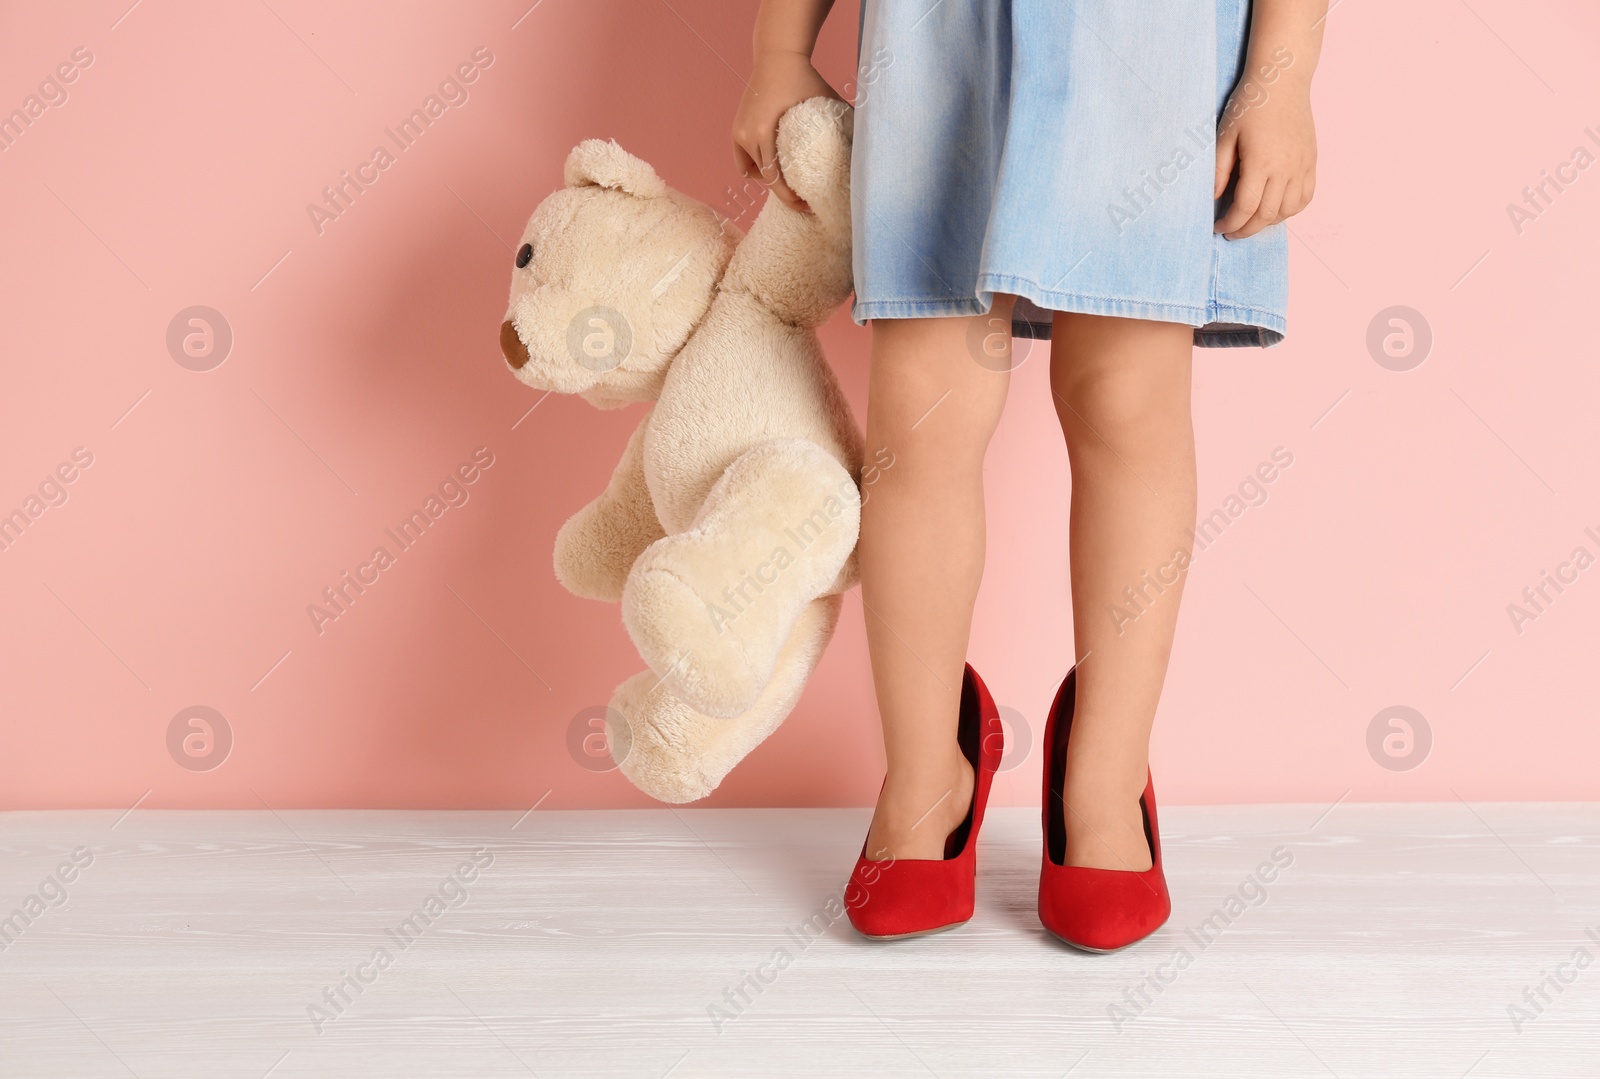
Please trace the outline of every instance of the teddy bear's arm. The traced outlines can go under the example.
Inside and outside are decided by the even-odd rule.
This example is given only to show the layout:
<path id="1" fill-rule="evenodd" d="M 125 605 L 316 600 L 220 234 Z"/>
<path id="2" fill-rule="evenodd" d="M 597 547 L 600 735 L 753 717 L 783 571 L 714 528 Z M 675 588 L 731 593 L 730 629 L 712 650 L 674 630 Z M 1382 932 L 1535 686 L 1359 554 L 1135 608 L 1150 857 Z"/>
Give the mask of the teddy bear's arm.
<path id="1" fill-rule="evenodd" d="M 620 601 L 629 572 L 641 553 L 664 535 L 648 490 L 642 467 L 642 443 L 645 423 L 634 430 L 606 488 L 597 498 L 573 515 L 558 532 L 554 549 L 554 569 L 561 584 L 577 596 L 612 602 Z"/>
<path id="2" fill-rule="evenodd" d="M 792 326 L 815 328 L 825 322 L 848 296 L 852 286 L 850 180 L 851 145 L 854 113 L 844 102 L 817 97 L 793 106 L 780 120 L 776 150 L 784 179 L 813 212 L 803 213 L 770 196 L 732 258 L 722 284 L 723 292 L 749 292 L 773 315 Z"/>

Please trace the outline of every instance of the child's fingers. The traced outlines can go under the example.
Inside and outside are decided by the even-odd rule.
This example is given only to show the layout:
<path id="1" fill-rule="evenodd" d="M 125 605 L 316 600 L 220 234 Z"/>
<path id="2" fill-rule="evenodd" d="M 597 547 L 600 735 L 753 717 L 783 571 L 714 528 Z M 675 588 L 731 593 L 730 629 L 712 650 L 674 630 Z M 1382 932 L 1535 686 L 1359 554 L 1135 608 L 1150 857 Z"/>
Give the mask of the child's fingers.
<path id="1" fill-rule="evenodd" d="M 1274 175 L 1264 185 L 1256 210 L 1242 226 L 1230 233 L 1225 233 L 1228 239 L 1233 240 L 1248 238 L 1280 219 L 1279 215 L 1286 188 L 1286 180 Z"/>
<path id="2" fill-rule="evenodd" d="M 741 176 L 758 180 L 783 202 L 796 209 L 810 213 L 808 205 L 786 183 L 776 162 L 776 127 L 769 132 L 736 136 L 735 144 L 735 167 Z"/>
<path id="3" fill-rule="evenodd" d="M 1305 186 L 1301 179 L 1297 177 L 1288 181 L 1280 207 L 1279 214 L 1283 220 L 1296 215 L 1302 211 L 1309 200 L 1305 196 Z"/>
<path id="4" fill-rule="evenodd" d="M 762 183 L 767 186 L 773 195 L 792 208 L 806 212 L 810 212 L 806 203 L 789 186 L 783 177 L 777 160 L 776 143 L 776 124 L 770 131 L 764 133 L 757 157 L 759 175 Z"/>
<path id="5" fill-rule="evenodd" d="M 1313 168 L 1297 176 L 1290 182 L 1289 193 L 1285 197 L 1285 208 L 1280 211 L 1282 217 L 1287 218 L 1303 212 L 1313 200 L 1316 186 L 1315 172 Z"/>
<path id="6" fill-rule="evenodd" d="M 757 166 L 752 156 L 744 146 L 735 141 L 734 147 L 735 169 L 743 177 L 750 178 L 757 174 Z"/>
<path id="7" fill-rule="evenodd" d="M 1234 187 L 1232 201 L 1227 213 L 1214 224 L 1214 231 L 1229 236 L 1242 226 L 1252 217 L 1258 208 L 1264 192 L 1264 178 L 1242 168 L 1240 175 Z"/>
<path id="8" fill-rule="evenodd" d="M 774 162 L 762 170 L 762 181 L 774 195 L 791 208 L 809 213 L 810 209 L 806 202 L 787 185 L 777 164 Z"/>
<path id="9" fill-rule="evenodd" d="M 1237 150 L 1238 136 L 1236 128 L 1229 126 L 1218 134 L 1213 200 L 1220 198 L 1230 179 L 1237 160 Z"/>

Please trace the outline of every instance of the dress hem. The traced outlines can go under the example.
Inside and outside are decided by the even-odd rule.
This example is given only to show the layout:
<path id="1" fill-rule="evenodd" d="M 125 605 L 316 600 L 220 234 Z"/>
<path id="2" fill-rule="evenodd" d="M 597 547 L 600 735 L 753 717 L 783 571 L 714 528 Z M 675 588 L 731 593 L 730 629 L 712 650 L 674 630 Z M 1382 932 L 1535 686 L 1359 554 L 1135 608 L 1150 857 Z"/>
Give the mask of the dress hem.
<path id="1" fill-rule="evenodd" d="M 859 326 L 874 318 L 947 317 L 984 314 L 991 308 L 993 292 L 1011 293 L 1047 310 L 1180 323 L 1194 328 L 1194 344 L 1198 347 L 1270 347 L 1283 341 L 1287 331 L 1286 320 L 1281 314 L 1253 307 L 1217 302 L 1201 306 L 1052 291 L 1021 277 L 990 273 L 979 276 L 976 290 L 991 297 L 925 299 L 853 300 L 850 316 Z M 1013 336 L 1048 340 L 1049 324 L 1014 316 Z"/>

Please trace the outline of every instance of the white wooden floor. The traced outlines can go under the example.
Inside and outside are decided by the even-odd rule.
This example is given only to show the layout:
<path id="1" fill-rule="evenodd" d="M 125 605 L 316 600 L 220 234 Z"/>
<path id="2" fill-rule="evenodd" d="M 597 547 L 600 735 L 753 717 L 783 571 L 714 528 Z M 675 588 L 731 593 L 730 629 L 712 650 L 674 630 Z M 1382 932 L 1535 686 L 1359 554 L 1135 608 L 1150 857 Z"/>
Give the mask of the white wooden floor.
<path id="1" fill-rule="evenodd" d="M 1155 939 L 1115 956 L 1080 955 L 1046 937 L 1033 914 L 1039 839 L 1034 811 L 994 810 L 984 830 L 978 917 L 956 932 L 887 945 L 859 940 L 842 919 L 812 940 L 796 928 L 838 896 L 867 822 L 866 811 L 383 812 L 43 812 L 0 815 L 0 918 L 33 902 L 31 923 L 0 921 L 0 1075 L 11 1077 L 588 1076 L 719 1076 L 1356 1077 L 1600 1076 L 1600 805 L 1454 804 L 1175 808 L 1163 812 L 1175 917 Z M 1235 918 L 1205 947 L 1188 933 L 1233 895 Z M 1289 865 L 1262 889 L 1246 881 L 1274 853 Z M 62 889 L 46 882 L 77 847 L 84 865 Z M 405 942 L 390 932 L 419 909 L 420 936 Z M 338 1014 L 323 995 L 349 973 Z M 1523 993 L 1543 980 L 1539 1013 Z"/>

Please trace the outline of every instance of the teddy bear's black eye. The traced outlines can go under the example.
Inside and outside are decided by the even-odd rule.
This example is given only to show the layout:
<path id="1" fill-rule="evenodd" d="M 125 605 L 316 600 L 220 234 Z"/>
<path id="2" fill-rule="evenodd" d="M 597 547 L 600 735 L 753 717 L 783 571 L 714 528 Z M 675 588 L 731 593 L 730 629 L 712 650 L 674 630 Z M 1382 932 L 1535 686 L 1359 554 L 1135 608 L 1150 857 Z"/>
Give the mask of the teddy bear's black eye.
<path id="1" fill-rule="evenodd" d="M 533 248 L 531 244 L 525 243 L 519 250 L 517 254 L 515 263 L 517 268 L 524 268 L 531 261 L 533 254 Z"/>

